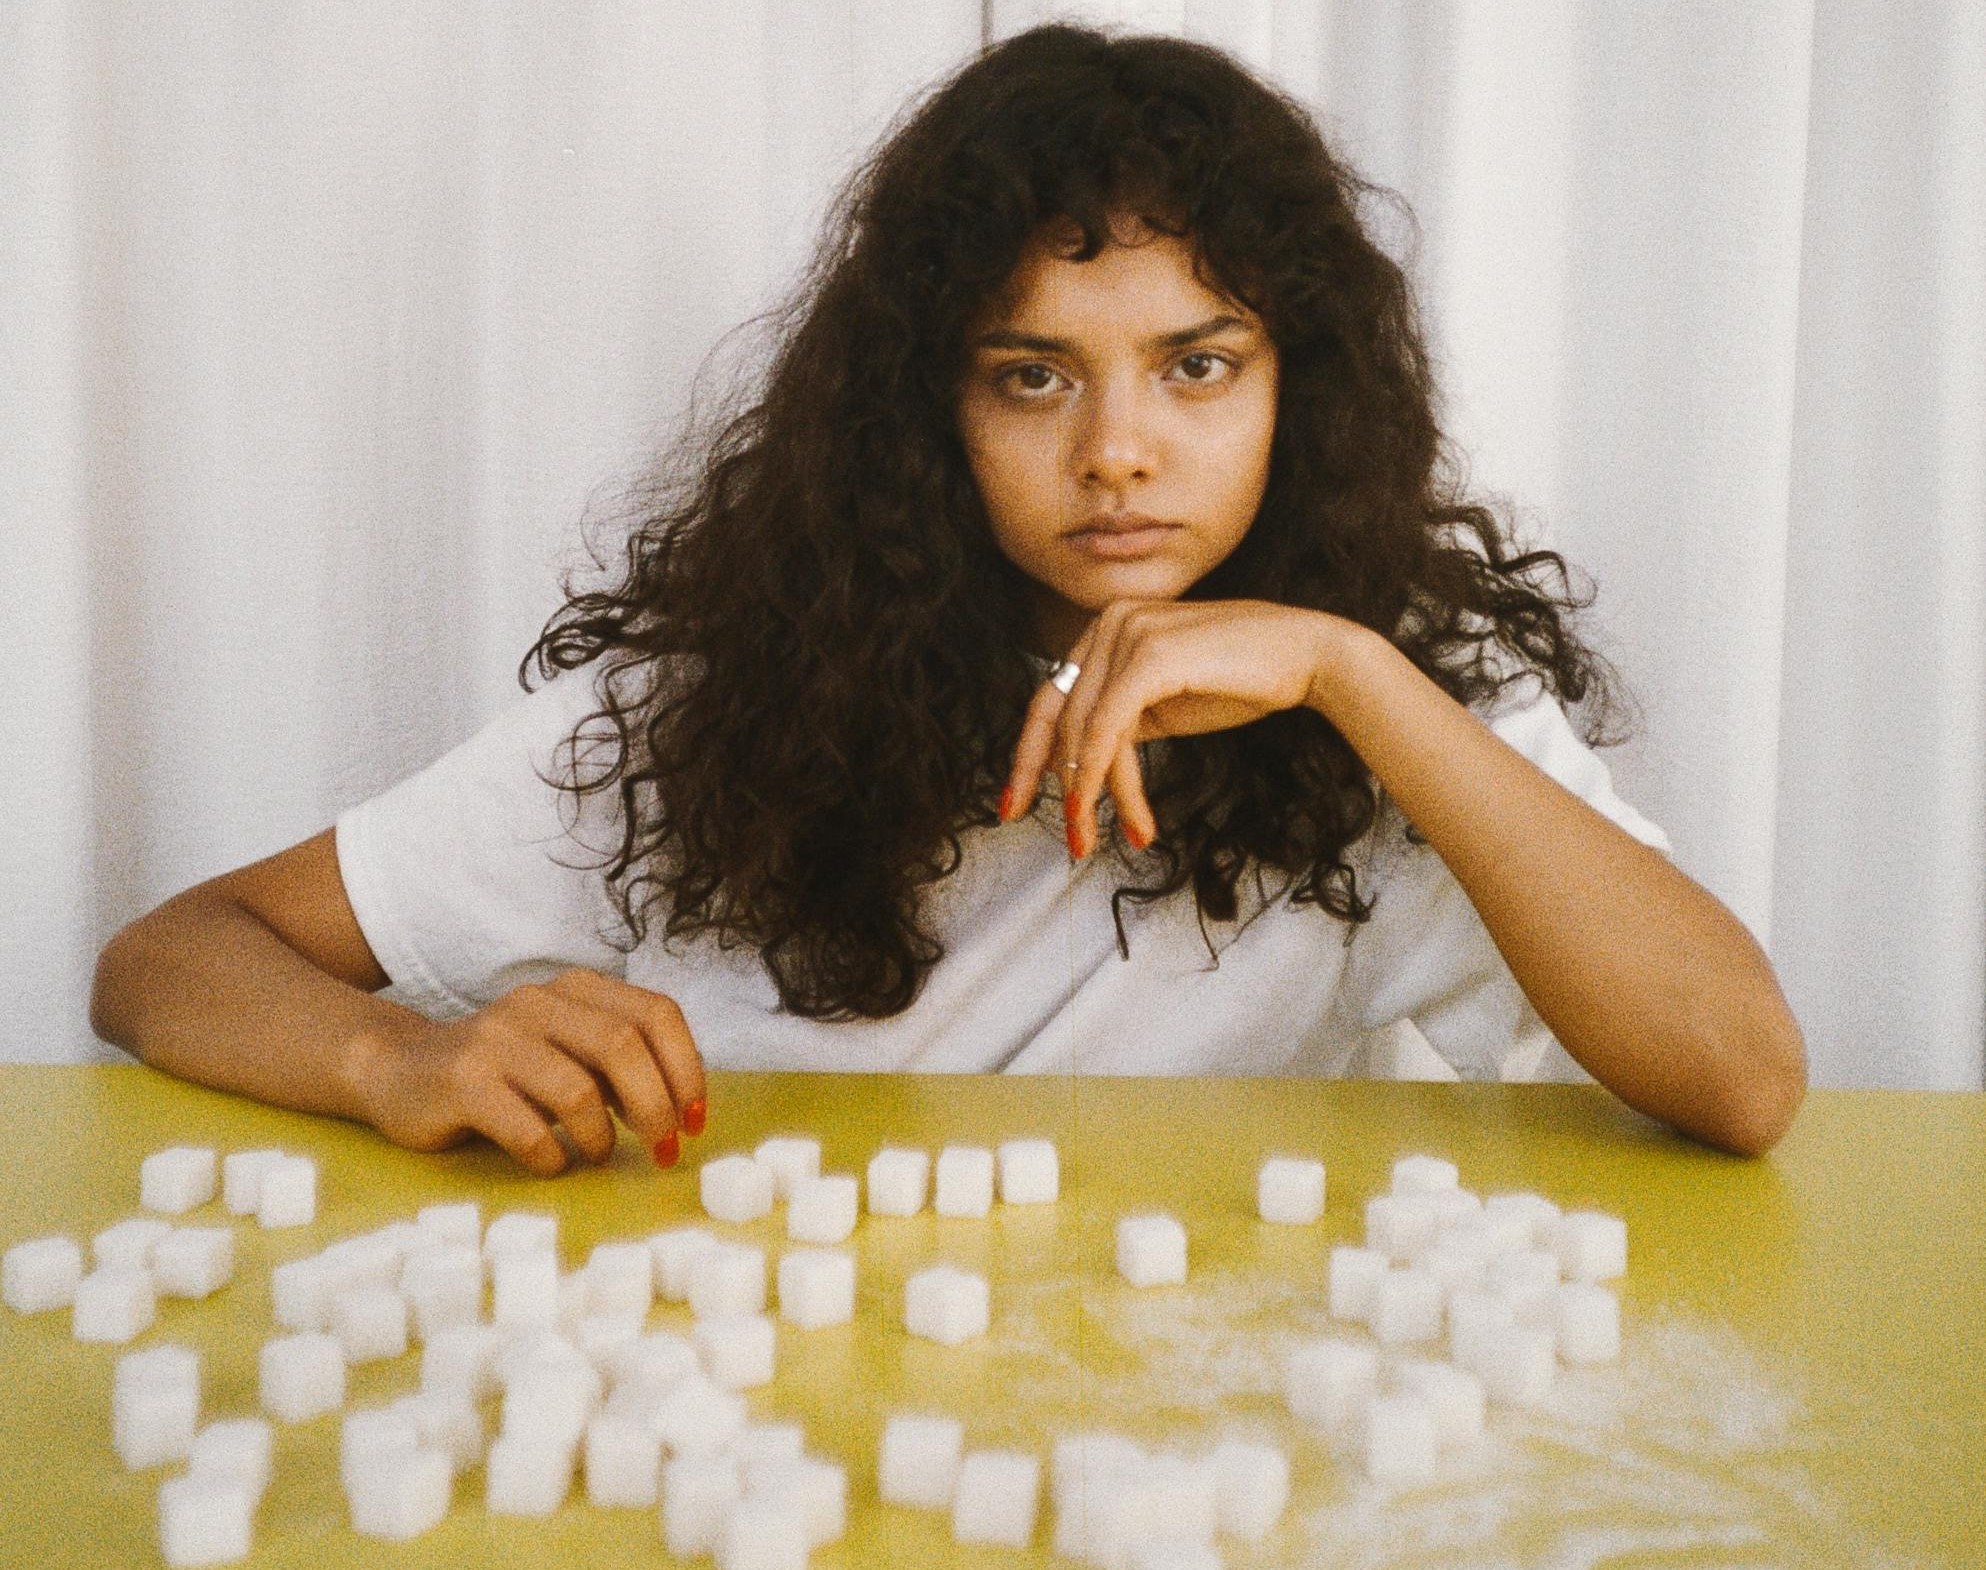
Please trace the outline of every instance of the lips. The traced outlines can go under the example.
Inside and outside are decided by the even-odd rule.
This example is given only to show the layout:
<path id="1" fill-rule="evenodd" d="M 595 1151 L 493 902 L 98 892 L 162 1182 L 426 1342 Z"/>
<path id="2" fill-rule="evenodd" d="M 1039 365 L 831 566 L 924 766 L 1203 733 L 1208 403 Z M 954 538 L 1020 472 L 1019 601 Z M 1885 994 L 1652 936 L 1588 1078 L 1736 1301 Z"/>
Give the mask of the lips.
<path id="1" fill-rule="evenodd" d="M 1184 529 L 1182 525 L 1134 513 L 1115 513 L 1095 516 L 1064 536 L 1077 550 L 1096 559 L 1127 560 L 1149 555 L 1161 549 Z"/>

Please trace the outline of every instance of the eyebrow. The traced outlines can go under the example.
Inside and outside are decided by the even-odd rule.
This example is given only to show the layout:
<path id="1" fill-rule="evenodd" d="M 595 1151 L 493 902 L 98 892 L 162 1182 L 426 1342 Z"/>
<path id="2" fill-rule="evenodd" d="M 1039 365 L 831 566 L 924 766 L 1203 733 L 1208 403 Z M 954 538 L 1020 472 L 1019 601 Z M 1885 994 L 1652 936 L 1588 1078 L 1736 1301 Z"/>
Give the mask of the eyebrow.
<path id="1" fill-rule="evenodd" d="M 1148 351 L 1176 349 L 1232 329 L 1246 329 L 1248 324 L 1236 316 L 1223 313 L 1197 325 L 1146 339 L 1140 347 Z M 1007 328 L 986 333 L 975 340 L 976 349 L 1007 349 L 1049 353 L 1074 353 L 1079 346 L 1069 340 L 1025 334 Z"/>

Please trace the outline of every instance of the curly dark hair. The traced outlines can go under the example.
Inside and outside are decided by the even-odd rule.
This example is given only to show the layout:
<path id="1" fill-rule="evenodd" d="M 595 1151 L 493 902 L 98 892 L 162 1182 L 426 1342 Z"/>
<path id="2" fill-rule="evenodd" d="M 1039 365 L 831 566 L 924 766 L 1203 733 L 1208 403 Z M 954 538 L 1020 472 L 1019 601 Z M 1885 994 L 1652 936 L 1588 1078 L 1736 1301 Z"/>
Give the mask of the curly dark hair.
<path id="1" fill-rule="evenodd" d="M 908 1007 L 945 949 L 920 918 L 920 891 L 960 865 L 962 830 L 991 826 L 1038 670 L 1029 662 L 1030 583 L 998 550 L 955 421 L 969 323 L 1001 289 L 1044 224 L 1080 227 L 1079 262 L 1094 258 L 1123 214 L 1192 244 L 1196 271 L 1259 315 L 1280 357 L 1280 391 L 1265 496 L 1244 542 L 1189 597 L 1262 599 L 1323 610 L 1381 632 L 1456 700 L 1473 706 L 1529 673 L 1566 705 L 1586 703 L 1588 740 L 1602 740 L 1611 671 L 1571 628 L 1579 598 L 1557 553 L 1518 550 L 1492 510 L 1465 500 L 1435 418 L 1430 371 L 1407 278 L 1361 227 L 1358 202 L 1378 193 L 1334 156 L 1302 106 L 1206 45 L 1053 25 L 988 48 L 910 110 L 842 190 L 801 286 L 771 317 L 779 336 L 760 391 L 734 392 L 713 427 L 687 435 L 636 486 L 637 517 L 618 584 L 567 595 L 519 670 L 523 681 L 600 661 L 603 705 L 574 735 L 564 790 L 617 792 L 623 840 L 603 869 L 634 947 L 662 907 L 668 935 L 756 946 L 787 1010 L 816 1019 L 885 1018 Z M 1162 835 L 1144 865 L 1158 881 L 1120 887 L 1115 899 L 1161 900 L 1191 884 L 1203 924 L 1237 920 L 1237 881 L 1250 865 L 1282 874 L 1278 893 L 1359 924 L 1372 909 L 1345 852 L 1375 825 L 1380 794 L 1368 770 L 1328 720 L 1306 708 L 1149 749 L 1147 789 Z"/>

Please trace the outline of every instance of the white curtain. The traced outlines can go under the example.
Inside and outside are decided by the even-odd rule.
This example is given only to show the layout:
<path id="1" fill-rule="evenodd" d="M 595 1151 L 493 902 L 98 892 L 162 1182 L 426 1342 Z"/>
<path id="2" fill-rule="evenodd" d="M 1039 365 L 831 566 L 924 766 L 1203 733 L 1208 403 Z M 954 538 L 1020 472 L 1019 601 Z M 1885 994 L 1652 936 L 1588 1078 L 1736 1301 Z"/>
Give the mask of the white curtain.
<path id="1" fill-rule="evenodd" d="M 1986 996 L 1986 13 L 1973 1 L 1457 0 L 1406 7 L 1261 1 L 735 0 L 724 7 L 616 0 L 302 6 L 18 0 L 0 10 L 0 763 L 0 1058 L 88 1057 L 85 999 L 96 948 L 119 924 L 187 884 L 294 842 L 470 732 L 515 691 L 514 669 L 595 522 L 702 392 L 764 348 L 744 324 L 792 282 L 835 185 L 912 97 L 978 48 L 1052 15 L 1189 35 L 1227 47 L 1314 108 L 1356 168 L 1405 197 L 1419 231 L 1382 206 L 1373 217 L 1420 283 L 1453 435 L 1478 489 L 1507 498 L 1528 536 L 1563 550 L 1597 581 L 1596 629 L 1642 704 L 1640 735 L 1610 757 L 1626 794 L 1672 833 L 1680 860 L 1768 943 L 1824 1083 L 1979 1088 Z"/>

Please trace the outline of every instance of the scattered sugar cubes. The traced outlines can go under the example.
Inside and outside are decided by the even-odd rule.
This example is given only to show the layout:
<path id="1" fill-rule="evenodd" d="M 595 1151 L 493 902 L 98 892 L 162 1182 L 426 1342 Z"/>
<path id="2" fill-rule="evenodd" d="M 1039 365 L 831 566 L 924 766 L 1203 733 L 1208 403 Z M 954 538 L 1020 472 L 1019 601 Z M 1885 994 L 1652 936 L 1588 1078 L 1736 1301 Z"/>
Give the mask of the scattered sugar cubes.
<path id="1" fill-rule="evenodd" d="M 331 1304 L 330 1329 L 340 1344 L 349 1365 L 399 1357 L 407 1351 L 409 1316 L 406 1299 L 390 1288 L 366 1286 L 340 1294 Z"/>
<path id="2" fill-rule="evenodd" d="M 715 1219 L 735 1223 L 752 1221 L 770 1213 L 776 1194 L 776 1177 L 773 1169 L 750 1156 L 732 1154 L 705 1162 L 699 1170 L 699 1193 L 704 1210 Z"/>
<path id="3" fill-rule="evenodd" d="M 271 1471 L 273 1451 L 273 1429 L 267 1421 L 253 1417 L 212 1422 L 196 1431 L 187 1458 L 190 1473 L 230 1481 L 245 1486 L 258 1501 L 266 1490 Z"/>
<path id="4" fill-rule="evenodd" d="M 1458 1188 L 1459 1172 L 1456 1164 L 1443 1158 L 1422 1154 L 1413 1154 L 1396 1159 L 1391 1169 L 1391 1189 L 1393 1193 L 1431 1195 Z"/>
<path id="5" fill-rule="evenodd" d="M 1433 1242 L 1438 1222 L 1438 1212 L 1432 1196 L 1425 1192 L 1377 1194 L 1368 1199 L 1365 1208 L 1366 1245 L 1384 1253 L 1395 1263 L 1408 1264 Z"/>
<path id="6" fill-rule="evenodd" d="M 958 1420 L 934 1415 L 899 1413 L 888 1418 L 880 1444 L 877 1490 L 884 1501 L 923 1509 L 946 1510 L 951 1508 L 963 1453 L 964 1426 Z"/>
<path id="7" fill-rule="evenodd" d="M 742 1496 L 742 1484 L 736 1459 L 726 1454 L 680 1456 L 668 1462 L 662 1473 L 662 1530 L 667 1551 L 682 1560 L 709 1554 L 716 1548 L 732 1505 Z"/>
<path id="8" fill-rule="evenodd" d="M 259 1355 L 259 1389 L 262 1408 L 285 1423 L 298 1423 L 343 1406 L 346 1388 L 346 1363 L 341 1343 L 331 1335 L 312 1331 L 265 1341 Z"/>
<path id="9" fill-rule="evenodd" d="M 424 1392 L 441 1395 L 458 1394 L 473 1402 L 480 1402 L 494 1390 L 496 1359 L 505 1333 L 490 1325 L 472 1323 L 446 1328 L 427 1338 L 423 1348 L 420 1370 L 420 1385 Z"/>
<path id="10" fill-rule="evenodd" d="M 780 1317 L 803 1328 L 816 1328 L 852 1320 L 855 1294 L 855 1257 L 844 1249 L 792 1249 L 782 1256 L 777 1267 L 777 1286 Z"/>
<path id="11" fill-rule="evenodd" d="M 1555 1337 L 1552 1329 L 1518 1321 L 1505 1325 L 1489 1325 L 1477 1332 L 1474 1347 L 1477 1360 L 1471 1369 L 1482 1379 L 1489 1397 L 1506 1405 L 1535 1406 L 1544 1402 L 1550 1393 L 1556 1373 Z"/>
<path id="12" fill-rule="evenodd" d="M 846 1529 L 847 1485 L 845 1468 L 818 1457 L 803 1455 L 768 1459 L 745 1467 L 746 1497 L 776 1498 L 792 1506 L 800 1517 L 806 1544 L 810 1549 L 834 1542 L 844 1535 Z"/>
<path id="13" fill-rule="evenodd" d="M 449 1456 L 439 1450 L 418 1447 L 406 1454 L 369 1456 L 354 1467 L 347 1489 L 353 1529 L 362 1535 L 394 1541 L 406 1541 L 430 1531 L 446 1514 L 452 1493 L 453 1467 Z"/>
<path id="14" fill-rule="evenodd" d="M 148 1271 L 157 1243 L 173 1231 L 171 1224 L 154 1217 L 133 1217 L 98 1232 L 92 1240 L 92 1256 L 97 1268 L 134 1268 Z"/>
<path id="15" fill-rule="evenodd" d="M 687 1300 L 689 1285 L 698 1255 L 720 1243 L 715 1236 L 700 1227 L 679 1227 L 657 1234 L 649 1240 L 658 1295 L 666 1301 L 679 1303 Z"/>
<path id="16" fill-rule="evenodd" d="M 967 1452 L 960 1462 L 953 1496 L 953 1536 L 958 1543 L 978 1542 L 1026 1549 L 1034 1535 L 1040 1484 L 1040 1461 L 1033 1455 L 1015 1451 L 990 1449 Z"/>
<path id="17" fill-rule="evenodd" d="M 1051 1487 L 1056 1513 L 1053 1541 L 1054 1553 L 1069 1558 L 1102 1562 L 1118 1512 L 1117 1503 L 1126 1493 L 1125 1481 L 1138 1477 L 1147 1459 L 1141 1446 L 1117 1434 L 1091 1432 L 1065 1436 L 1054 1442 L 1051 1469 Z"/>
<path id="18" fill-rule="evenodd" d="M 560 1279 L 556 1254 L 549 1248 L 521 1246 L 504 1249 L 488 1259 L 492 1296 L 492 1322 L 503 1327 L 545 1327 L 558 1323 Z"/>
<path id="19" fill-rule="evenodd" d="M 159 1494 L 159 1531 L 162 1556 L 171 1570 L 188 1570 L 237 1562 L 247 1557 L 252 1545 L 252 1528 L 257 1499 L 243 1484 L 222 1477 L 190 1472 L 162 1483 Z"/>
<path id="20" fill-rule="evenodd" d="M 218 1161 L 217 1152 L 211 1148 L 179 1146 L 158 1151 L 144 1158 L 140 1170 L 140 1202 L 143 1209 L 177 1216 L 210 1201 L 215 1195 Z"/>
<path id="21" fill-rule="evenodd" d="M 1516 1237 L 1515 1248 L 1549 1247 L 1552 1227 L 1561 1213 L 1558 1205 L 1541 1195 L 1531 1192 L 1514 1192 L 1491 1195 L 1484 1202 L 1484 1216 L 1489 1223 L 1500 1228 L 1508 1228 Z"/>
<path id="22" fill-rule="evenodd" d="M 519 1432 L 506 1429 L 491 1445 L 485 1460 L 485 1506 L 490 1514 L 546 1517 L 554 1513 L 563 1503 L 570 1490 L 577 1457 L 576 1440 L 564 1433 Z"/>
<path id="23" fill-rule="evenodd" d="M 912 1275 L 905 1284 L 905 1329 L 911 1334 L 953 1347 L 986 1332 L 990 1321 L 990 1289 L 986 1277 L 949 1265 L 939 1264 Z"/>
<path id="24" fill-rule="evenodd" d="M 872 1157 L 866 1169 L 868 1207 L 871 1214 L 910 1216 L 921 1212 L 926 1200 L 931 1162 L 927 1151 L 886 1146 Z"/>
<path id="25" fill-rule="evenodd" d="M 285 1154 L 266 1164 L 262 1171 L 256 1213 L 261 1227 L 274 1229 L 307 1225 L 315 1219 L 318 1175 L 316 1163 L 311 1158 Z"/>
<path id="26" fill-rule="evenodd" d="M 1187 1241 L 1184 1227 L 1177 1219 L 1165 1214 L 1153 1213 L 1121 1217 L 1116 1228 L 1116 1259 L 1119 1272 L 1133 1287 L 1183 1284 L 1187 1277 Z"/>
<path id="27" fill-rule="evenodd" d="M 82 1275 L 82 1251 L 77 1241 L 66 1236 L 50 1236 L 16 1244 L 0 1256 L 0 1293 L 9 1308 L 18 1313 L 31 1314 L 71 1306 Z"/>
<path id="28" fill-rule="evenodd" d="M 1508 1298 L 1486 1289 L 1464 1287 L 1451 1293 L 1447 1306 L 1450 1359 L 1460 1368 L 1479 1372 L 1482 1361 L 1501 1333 L 1516 1323 L 1515 1309 Z"/>
<path id="29" fill-rule="evenodd" d="M 1412 1266 L 1389 1269 L 1374 1283 L 1369 1320 L 1374 1335 L 1384 1344 L 1395 1345 L 1436 1339 L 1443 1326 L 1443 1293 L 1441 1281 L 1432 1273 Z"/>
<path id="30" fill-rule="evenodd" d="M 697 1256 L 687 1295 L 692 1313 L 696 1319 L 734 1317 L 764 1312 L 767 1268 L 764 1250 L 749 1245 L 721 1243 Z"/>
<path id="31" fill-rule="evenodd" d="M 1401 1392 L 1418 1396 L 1428 1404 L 1435 1416 L 1437 1445 L 1447 1450 L 1475 1441 L 1484 1433 L 1486 1392 L 1479 1377 L 1450 1363 L 1408 1358 L 1395 1367 L 1395 1383 Z"/>
<path id="32" fill-rule="evenodd" d="M 1561 1273 L 1567 1280 L 1589 1284 L 1621 1277 L 1626 1271 L 1627 1239 L 1626 1225 L 1623 1219 L 1592 1210 L 1564 1212 L 1550 1227 L 1548 1246 L 1559 1261 Z"/>
<path id="33" fill-rule="evenodd" d="M 470 1243 L 424 1244 L 408 1254 L 398 1278 L 401 1295 L 406 1299 L 415 1332 L 424 1344 L 446 1330 L 480 1321 L 484 1288 L 482 1259 L 478 1248 Z"/>
<path id="34" fill-rule="evenodd" d="M 1003 1142 L 996 1149 L 1000 1200 L 1005 1205 L 1051 1204 L 1059 1199 L 1059 1159 L 1055 1144 L 1044 1138 L 1022 1138 Z"/>
<path id="35" fill-rule="evenodd" d="M 709 1380 L 721 1388 L 736 1391 L 768 1384 L 774 1376 L 776 1339 L 773 1319 L 763 1314 L 701 1319 L 694 1326 L 693 1337 Z"/>
<path id="36" fill-rule="evenodd" d="M 788 1236 L 800 1241 L 821 1244 L 841 1243 L 853 1233 L 858 1215 L 859 1196 L 857 1179 L 851 1175 L 796 1177 L 789 1195 Z"/>
<path id="37" fill-rule="evenodd" d="M 652 1306 L 654 1291 L 654 1261 L 651 1246 L 640 1242 L 605 1242 L 594 1246 L 585 1268 L 586 1289 L 591 1313 L 605 1315 L 633 1315 L 638 1321 L 646 1318 Z"/>
<path id="38" fill-rule="evenodd" d="M 1376 1391 L 1378 1375 L 1378 1350 L 1369 1344 L 1333 1338 L 1322 1338 L 1299 1342 L 1291 1351 L 1286 1367 L 1285 1388 L 1289 1408 L 1295 1416 L 1322 1428 L 1336 1428 L 1357 1414 Z"/>
<path id="39" fill-rule="evenodd" d="M 1619 1358 L 1621 1338 L 1619 1302 L 1615 1294 L 1602 1286 L 1581 1282 L 1561 1284 L 1556 1291 L 1554 1320 L 1558 1356 L 1567 1364 L 1589 1364 L 1614 1361 Z"/>
<path id="40" fill-rule="evenodd" d="M 1389 1255 L 1376 1249 L 1341 1244 L 1331 1250 L 1328 1266 L 1328 1306 L 1332 1317 L 1364 1322 L 1369 1319 L 1379 1281 L 1389 1272 Z"/>
<path id="41" fill-rule="evenodd" d="M 284 1155 L 283 1151 L 272 1149 L 259 1149 L 230 1153 L 221 1160 L 221 1185 L 223 1204 L 230 1214 L 244 1216 L 256 1214 L 259 1208 L 262 1177 L 270 1164 Z"/>
<path id="42" fill-rule="evenodd" d="M 437 1246 L 465 1246 L 479 1249 L 482 1239 L 481 1208 L 475 1200 L 461 1202 L 432 1204 L 419 1208 L 414 1223 L 424 1243 Z"/>
<path id="43" fill-rule="evenodd" d="M 745 1494 L 728 1511 L 715 1545 L 718 1570 L 804 1570 L 809 1548 L 805 1519 L 799 1502 L 785 1497 Z"/>
<path id="44" fill-rule="evenodd" d="M 1287 1505 L 1290 1491 L 1290 1467 L 1286 1453 L 1271 1444 L 1237 1438 L 1225 1438 L 1217 1444 L 1206 1461 L 1213 1478 L 1218 1529 L 1223 1533 L 1250 1542 L 1260 1542 L 1279 1521 Z"/>
<path id="45" fill-rule="evenodd" d="M 120 1357 L 113 1374 L 112 1421 L 113 1445 L 127 1470 L 139 1470 L 185 1459 L 191 1448 L 198 1422 L 200 1398 L 199 1358 L 189 1347 L 162 1345 Z"/>
<path id="46" fill-rule="evenodd" d="M 746 1399 L 742 1394 L 722 1389 L 699 1372 L 693 1372 L 680 1379 L 657 1400 L 650 1414 L 650 1426 L 671 1454 L 678 1457 L 713 1454 L 725 1450 L 745 1427 L 747 1418 Z"/>
<path id="47" fill-rule="evenodd" d="M 1407 1484 L 1426 1482 L 1434 1473 L 1438 1457 L 1437 1424 L 1434 1408 L 1425 1398 L 1409 1392 L 1371 1398 L 1365 1409 L 1362 1447 L 1367 1474 L 1378 1483 Z"/>
<path id="48" fill-rule="evenodd" d="M 1550 1321 L 1560 1277 L 1557 1255 L 1541 1250 L 1528 1250 L 1499 1256 L 1488 1262 L 1484 1280 L 1485 1288 L 1509 1301 L 1516 1319 L 1543 1324 Z"/>
<path id="49" fill-rule="evenodd" d="M 482 1236 L 482 1251 L 485 1262 L 493 1264 L 498 1257 L 514 1251 L 549 1253 L 556 1257 L 558 1236 L 558 1218 L 550 1213 L 526 1211 L 510 1211 L 494 1217 Z"/>
<path id="50" fill-rule="evenodd" d="M 234 1235 L 232 1229 L 224 1227 L 175 1229 L 159 1241 L 153 1251 L 151 1272 L 160 1295 L 190 1299 L 204 1299 L 232 1279 L 234 1260 Z"/>
<path id="51" fill-rule="evenodd" d="M 985 1217 L 990 1213 L 995 1183 L 995 1156 L 992 1150 L 986 1147 L 953 1145 L 942 1148 L 937 1159 L 934 1210 L 941 1216 L 975 1218 Z"/>
<path id="52" fill-rule="evenodd" d="M 119 1344 L 127 1343 L 153 1324 L 156 1316 L 156 1293 L 151 1275 L 144 1268 L 104 1266 L 78 1280 L 72 1301 L 72 1334 L 77 1341 Z"/>
<path id="53" fill-rule="evenodd" d="M 1257 1210 L 1262 1221 L 1284 1224 L 1307 1225 L 1320 1219 L 1325 1208 L 1326 1174 L 1322 1161 L 1272 1156 L 1258 1170 L 1257 1189 Z"/>
<path id="54" fill-rule="evenodd" d="M 588 1501 L 600 1507 L 651 1507 L 659 1498 L 661 1441 L 639 1417 L 608 1409 L 596 1414 L 587 1426 L 584 1448 L 584 1468 Z"/>
<path id="55" fill-rule="evenodd" d="M 772 1175 L 775 1199 L 779 1201 L 790 1202 L 797 1187 L 804 1181 L 818 1177 L 821 1171 L 821 1147 L 818 1139 L 798 1136 L 776 1136 L 763 1140 L 756 1148 L 751 1158 Z"/>

